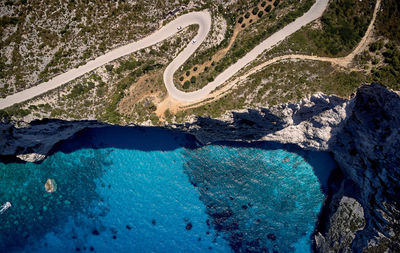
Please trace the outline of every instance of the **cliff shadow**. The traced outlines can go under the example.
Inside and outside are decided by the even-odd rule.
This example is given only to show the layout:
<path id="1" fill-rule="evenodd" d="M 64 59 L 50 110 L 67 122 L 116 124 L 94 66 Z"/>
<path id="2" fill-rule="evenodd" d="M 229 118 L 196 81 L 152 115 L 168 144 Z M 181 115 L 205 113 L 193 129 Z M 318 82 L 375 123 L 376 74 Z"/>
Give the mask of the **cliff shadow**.
<path id="1" fill-rule="evenodd" d="M 46 142 L 48 138 L 55 138 L 60 134 L 66 131 L 71 131 L 71 136 L 56 143 L 46 155 L 51 155 L 59 152 L 70 153 L 80 149 L 100 149 L 107 148 L 130 149 L 145 151 L 164 151 L 173 150 L 181 147 L 192 150 L 202 146 L 200 144 L 192 134 L 207 134 L 212 138 L 212 133 L 216 131 L 221 134 L 224 138 L 242 140 L 242 141 L 209 142 L 213 145 L 248 148 L 257 148 L 267 150 L 271 150 L 282 149 L 296 154 L 302 157 L 305 161 L 311 165 L 320 183 L 322 192 L 326 192 L 327 186 L 327 176 L 331 173 L 326 168 L 326 161 L 330 156 L 327 152 L 306 151 L 295 145 L 282 144 L 275 142 L 252 142 L 252 140 L 260 138 L 265 135 L 281 129 L 285 126 L 285 122 L 268 110 L 264 109 L 260 112 L 254 109 L 247 112 L 233 113 L 233 122 L 228 122 L 206 118 L 199 118 L 193 125 L 198 126 L 187 131 L 183 128 L 172 131 L 165 127 L 140 127 L 136 126 L 130 127 L 114 126 L 97 122 L 77 121 L 46 120 L 41 122 L 33 122 L 30 128 L 35 130 L 30 134 L 28 129 L 13 129 L 12 132 L 18 136 L 26 134 L 36 136 L 35 141 L 30 148 L 25 150 L 34 152 L 37 143 Z M 82 130 L 72 133 L 75 126 Z M 55 131 L 50 131 L 49 126 L 53 127 Z M 34 135 L 39 132 L 41 135 Z M 273 234 L 269 236 L 273 239 Z"/>
<path id="2" fill-rule="evenodd" d="M 28 128 L 16 128 L 12 126 L 7 130 L 18 143 L 25 135 L 28 140 L 22 139 L 22 143 L 28 143 L 28 147 L 17 147 L 15 155 L 2 156 L 0 160 L 4 163 L 24 162 L 14 156 L 16 155 L 37 152 L 45 142 L 52 146 L 46 153 L 47 157 L 57 152 L 70 153 L 80 149 L 100 149 L 107 148 L 128 149 L 146 151 L 165 151 L 174 150 L 179 148 L 194 149 L 201 146 L 196 137 L 208 137 L 208 144 L 237 147 L 253 147 L 268 150 L 282 149 L 297 154 L 305 159 L 313 168 L 323 191 L 326 192 L 328 178 L 332 168 L 328 170 L 324 169 L 324 161 L 330 160 L 331 156 L 327 152 L 311 151 L 306 151 L 295 145 L 264 141 L 254 142 L 253 140 L 259 139 L 266 135 L 280 130 L 285 127 L 285 122 L 267 109 L 249 110 L 245 112 L 233 112 L 232 121 L 225 121 L 203 117 L 198 117 L 194 123 L 185 123 L 172 130 L 167 127 L 135 126 L 119 126 L 93 121 L 66 121 L 54 119 L 48 119 L 33 121 Z M 52 145 L 49 140 L 55 140 Z M 59 137 L 64 134 L 63 138 Z"/>
<path id="3" fill-rule="evenodd" d="M 165 128 L 159 127 L 127 126 L 115 126 L 105 125 L 107 126 L 93 128 L 89 127 L 78 132 L 68 139 L 58 143 L 53 147 L 49 153 L 49 155 L 59 152 L 70 153 L 80 149 L 88 148 L 95 149 L 111 148 L 137 150 L 144 151 L 168 151 L 183 148 L 191 149 L 195 148 L 198 144 L 195 138 L 191 135 L 170 130 Z"/>
<path id="4" fill-rule="evenodd" d="M 232 120 L 228 121 L 220 120 L 207 117 L 197 117 L 193 123 L 186 123 L 178 126 L 183 129 L 187 129 L 187 131 L 208 143 L 225 140 L 242 141 L 251 141 L 259 139 L 266 135 L 280 130 L 285 127 L 285 122 L 280 118 L 271 112 L 269 109 L 264 108 L 259 110 L 249 109 L 245 112 L 232 112 Z"/>
<path id="5" fill-rule="evenodd" d="M 144 151 L 151 151 L 155 150 L 164 151 L 173 150 L 181 147 L 188 148 L 194 148 L 198 144 L 193 136 L 182 132 L 172 131 L 164 127 L 128 126 L 118 126 L 96 121 L 69 121 L 54 119 L 45 119 L 31 122 L 28 127 L 16 127 L 10 123 L 0 125 L 0 162 L 6 163 L 13 163 L 24 162 L 16 156 L 27 154 L 35 153 L 48 156 L 60 151 L 65 153 L 69 153 L 79 149 L 88 148 L 98 149 L 106 148 L 134 149 Z"/>
<path id="6" fill-rule="evenodd" d="M 288 104 L 288 107 L 293 110 L 293 117 L 292 115 L 293 123 L 296 125 L 302 122 L 306 119 L 311 123 L 317 128 L 322 127 L 320 123 L 314 120 L 314 116 L 319 115 L 328 110 L 334 110 L 335 107 L 343 105 L 347 100 L 339 97 L 333 96 L 329 96 L 329 100 L 324 96 L 311 96 L 309 100 L 313 105 L 311 106 L 302 105 L 300 106 L 297 104 Z"/>

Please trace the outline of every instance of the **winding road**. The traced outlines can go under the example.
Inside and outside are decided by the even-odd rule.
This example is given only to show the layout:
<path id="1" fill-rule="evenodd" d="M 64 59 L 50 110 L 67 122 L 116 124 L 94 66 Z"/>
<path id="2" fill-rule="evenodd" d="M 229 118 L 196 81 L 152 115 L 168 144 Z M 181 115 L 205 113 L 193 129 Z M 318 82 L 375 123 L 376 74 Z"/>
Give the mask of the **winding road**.
<path id="1" fill-rule="evenodd" d="M 243 57 L 220 74 L 211 82 L 201 89 L 193 92 L 184 92 L 177 89 L 174 84 L 173 80 L 173 76 L 175 72 L 196 50 L 205 39 L 210 31 L 212 22 L 210 13 L 205 11 L 199 12 L 193 12 L 180 16 L 152 34 L 140 40 L 115 49 L 79 67 L 59 75 L 46 82 L 6 97 L 0 100 L 0 109 L 4 109 L 17 103 L 20 103 L 33 98 L 47 92 L 75 79 L 107 63 L 126 55 L 153 45 L 166 39 L 178 32 L 177 26 L 184 28 L 195 23 L 199 25 L 199 29 L 197 35 L 193 38 L 198 42 L 194 43 L 189 43 L 185 49 L 168 65 L 164 73 L 164 82 L 168 92 L 171 97 L 179 101 L 186 102 L 193 102 L 200 101 L 215 89 L 226 81 L 265 51 L 271 48 L 304 26 L 321 16 L 328 5 L 329 0 L 316 0 L 315 4 L 302 16 L 275 33 L 259 44 Z"/>

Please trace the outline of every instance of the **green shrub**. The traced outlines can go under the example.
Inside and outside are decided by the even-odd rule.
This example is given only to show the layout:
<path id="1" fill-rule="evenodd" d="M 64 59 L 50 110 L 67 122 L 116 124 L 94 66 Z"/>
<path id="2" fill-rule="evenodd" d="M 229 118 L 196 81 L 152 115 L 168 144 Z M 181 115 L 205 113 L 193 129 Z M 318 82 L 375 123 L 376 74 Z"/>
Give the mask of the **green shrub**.
<path id="1" fill-rule="evenodd" d="M 303 33 L 305 38 L 309 40 L 306 46 L 302 44 L 298 46 L 302 50 L 308 47 L 315 52 L 315 49 L 319 51 L 318 54 L 321 54 L 329 56 L 339 56 L 347 54 L 353 49 L 363 36 L 369 24 L 369 20 L 372 15 L 373 8 L 370 8 L 370 1 L 334 0 L 336 1 L 330 1 L 328 9 L 326 10 L 321 18 L 322 30 L 304 29 L 304 32 L 300 31 L 297 33 Z M 298 16 L 297 12 L 284 18 L 287 21 L 293 20 Z M 312 4 L 311 1 L 304 6 L 310 8 Z"/>
<path id="2" fill-rule="evenodd" d="M 5 111 L 4 110 L 0 110 L 0 121 L 5 120 L 9 121 L 11 118 L 9 114 Z"/>
<path id="3" fill-rule="evenodd" d="M 390 41 L 385 44 L 385 48 L 390 49 L 394 49 L 395 47 L 394 43 L 391 41 Z"/>
<path id="4" fill-rule="evenodd" d="M 264 0 L 261 4 L 262 7 L 265 7 L 266 3 Z"/>
<path id="5" fill-rule="evenodd" d="M 12 107 L 7 109 L 7 112 L 1 112 L 0 110 L 0 119 L 3 118 L 7 120 L 8 120 L 12 117 L 10 116 L 20 117 L 24 117 L 30 114 L 31 113 L 29 109 L 25 109 L 19 108 L 15 106 Z"/>
<path id="6" fill-rule="evenodd" d="M 185 83 L 183 85 L 183 89 L 188 89 L 190 85 L 190 82 L 189 81 L 185 81 Z"/>
<path id="7" fill-rule="evenodd" d="M 241 17 L 238 19 L 238 23 L 241 24 L 243 21 L 244 20 L 243 17 Z"/>
<path id="8" fill-rule="evenodd" d="M 258 7 L 256 7 L 252 10 L 252 14 L 255 15 L 257 14 L 259 10 Z"/>
<path id="9" fill-rule="evenodd" d="M 52 110 L 50 114 L 51 117 L 57 117 L 61 116 L 66 113 L 66 111 L 60 108 L 56 108 Z"/>
<path id="10" fill-rule="evenodd" d="M 245 15 L 245 17 L 247 20 L 250 16 L 250 13 L 248 11 Z"/>
<path id="11" fill-rule="evenodd" d="M 259 11 L 258 13 L 258 17 L 261 18 L 263 15 L 263 11 Z"/>
<path id="12" fill-rule="evenodd" d="M 275 0 L 274 4 L 273 4 L 275 7 L 279 5 L 280 1 L 281 0 Z"/>
<path id="13" fill-rule="evenodd" d="M 132 70 L 140 66 L 141 64 L 141 62 L 137 61 L 134 59 L 129 59 L 131 60 L 126 60 L 122 61 L 119 67 L 118 67 L 116 71 L 118 74 L 127 70 Z"/>
<path id="14" fill-rule="evenodd" d="M 178 79 L 181 81 L 185 80 L 184 79 L 184 77 L 182 76 Z"/>
<path id="15" fill-rule="evenodd" d="M 193 69 L 193 71 L 197 71 L 199 69 L 195 66 Z"/>
<path id="16" fill-rule="evenodd" d="M 38 107 L 35 105 L 30 105 L 28 108 L 31 110 L 38 110 Z"/>
<path id="17" fill-rule="evenodd" d="M 189 76 L 190 75 L 190 71 L 186 71 L 186 76 Z"/>
<path id="18" fill-rule="evenodd" d="M 95 86 L 96 85 L 92 82 L 90 80 L 87 84 L 88 89 L 93 89 Z"/>
<path id="19" fill-rule="evenodd" d="M 369 46 L 369 50 L 372 52 L 374 52 L 383 48 L 384 44 L 385 43 L 381 40 L 380 40 L 378 41 L 377 41 L 373 43 Z"/>
<path id="20" fill-rule="evenodd" d="M 152 114 L 151 112 L 150 119 L 153 125 L 157 125 L 159 121 L 159 119 L 157 115 L 153 112 Z"/>
<path id="21" fill-rule="evenodd" d="M 395 41 L 400 44 L 400 27 L 399 23 L 400 17 L 400 2 L 395 0 L 383 0 L 381 6 L 376 22 L 376 26 L 375 31 L 380 35 L 384 36 L 391 41 Z"/>
<path id="22" fill-rule="evenodd" d="M 196 83 L 196 77 L 194 76 L 192 76 L 190 80 L 190 81 L 192 84 Z"/>
<path id="23" fill-rule="evenodd" d="M 271 5 L 268 5 L 265 9 L 266 12 L 270 12 L 272 8 Z"/>
<path id="24" fill-rule="evenodd" d="M 106 65 L 105 68 L 108 72 L 111 72 L 112 71 L 114 66 L 112 65 Z"/>

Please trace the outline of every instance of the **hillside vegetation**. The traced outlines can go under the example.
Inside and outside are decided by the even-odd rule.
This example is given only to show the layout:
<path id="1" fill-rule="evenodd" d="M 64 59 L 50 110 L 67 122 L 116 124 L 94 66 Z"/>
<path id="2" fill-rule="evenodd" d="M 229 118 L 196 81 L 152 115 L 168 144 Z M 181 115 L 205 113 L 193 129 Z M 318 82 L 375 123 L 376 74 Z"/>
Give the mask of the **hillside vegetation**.
<path id="1" fill-rule="evenodd" d="M 317 92 L 344 97 L 348 97 L 363 83 L 376 81 L 396 90 L 400 90 L 400 56 L 399 27 L 396 22 L 400 19 L 399 2 L 395 0 L 382 0 L 381 9 L 378 13 L 376 26 L 365 50 L 358 55 L 348 68 L 340 68 L 327 62 L 311 61 L 285 61 L 274 63 L 244 79 L 231 90 L 218 99 L 205 101 L 194 108 L 189 108 L 176 112 L 166 110 L 161 120 L 172 122 L 183 122 L 191 119 L 194 115 L 218 117 L 231 110 L 271 106 L 288 102 L 295 102 Z M 139 51 L 110 63 L 56 90 L 49 92 L 38 98 L 0 112 L 0 117 L 19 119 L 43 118 L 47 117 L 69 119 L 93 119 L 120 124 L 139 123 L 163 124 L 156 112 L 160 104 L 167 96 L 162 77 L 165 67 L 192 39 L 197 30 L 194 25 L 167 40 L 147 49 Z M 223 1 L 221 3 L 209 2 L 200 5 L 195 9 L 208 8 L 217 22 L 213 22 L 210 38 L 221 38 L 217 40 L 210 40 L 194 54 L 176 75 L 176 83 L 180 83 L 180 76 L 185 76 L 189 84 L 181 89 L 189 91 L 203 86 L 272 32 L 304 12 L 312 4 L 311 0 L 296 1 L 282 0 L 269 13 L 258 14 L 264 1 L 250 1 L 240 0 L 229 4 Z M 280 44 L 257 59 L 250 67 L 279 55 L 298 53 L 304 54 L 334 57 L 345 56 L 354 49 L 364 35 L 370 21 L 375 4 L 374 0 L 353 1 L 345 0 L 331 1 L 327 10 L 320 19 L 301 29 Z M 211 63 L 207 70 L 201 71 L 200 64 L 206 62 L 218 52 L 226 48 L 234 34 L 235 27 L 241 29 L 231 47 L 218 62 Z M 20 19 L 11 15 L 0 20 L 5 25 L 1 27 L 1 33 L 10 36 L 12 28 L 18 30 Z M 2 57 L 0 63 L 2 80 L 14 80 L 16 75 L 10 73 L 10 58 Z M 76 50 L 70 54 L 56 54 L 61 63 L 67 66 L 74 59 L 81 59 Z M 29 53 L 39 59 L 48 59 L 47 70 L 53 69 L 52 61 L 45 54 L 50 47 L 51 39 L 43 50 L 43 55 L 34 50 Z M 77 39 L 67 43 L 77 43 L 78 48 L 83 48 L 84 43 L 81 34 L 77 33 Z M 26 37 L 21 35 L 21 46 Z M 21 57 L 21 64 L 28 60 Z M 91 54 L 100 53 L 97 48 Z M 56 45 L 67 45 L 58 41 Z M 3 88 L 4 93 L 11 89 Z M 220 36 L 224 31 L 225 39 Z M 143 30 L 137 34 L 145 34 Z"/>
<path id="2" fill-rule="evenodd" d="M 295 52 L 301 54 L 312 54 L 322 56 L 337 57 L 346 55 L 351 52 L 361 39 L 365 33 L 372 18 L 372 14 L 375 6 L 375 0 L 365 0 L 361 1 L 345 0 L 335 0 L 330 2 L 328 8 L 324 13 L 320 20 L 315 21 L 293 34 L 290 38 L 286 39 L 283 43 L 269 52 L 268 55 L 281 55 Z"/>
<path id="3" fill-rule="evenodd" d="M 83 0 L 70 0 L 66 1 L 60 0 L 8 0 L 0 2 L 0 32 L 1 36 L 0 45 L 0 96 L 3 97 L 45 81 L 54 76 L 81 65 L 93 58 L 103 54 L 108 50 L 139 39 L 156 30 L 167 13 L 182 5 L 188 10 L 194 7 L 187 6 L 188 0 L 145 1 L 141 0 L 135 1 L 128 1 L 120 0 L 116 1 L 102 0 L 93 1 Z M 201 6 L 200 1 L 194 0 L 192 4 Z"/>

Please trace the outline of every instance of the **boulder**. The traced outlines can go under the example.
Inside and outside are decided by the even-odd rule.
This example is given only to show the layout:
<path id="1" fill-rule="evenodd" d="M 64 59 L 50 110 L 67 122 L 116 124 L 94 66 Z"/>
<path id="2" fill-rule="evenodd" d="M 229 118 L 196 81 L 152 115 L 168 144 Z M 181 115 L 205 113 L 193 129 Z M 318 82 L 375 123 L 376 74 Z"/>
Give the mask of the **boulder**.
<path id="1" fill-rule="evenodd" d="M 46 183 L 45 184 L 45 190 L 50 193 L 52 193 L 56 191 L 57 189 L 57 185 L 54 179 L 47 179 Z"/>

